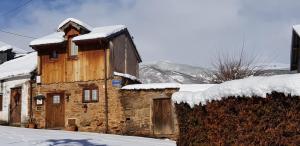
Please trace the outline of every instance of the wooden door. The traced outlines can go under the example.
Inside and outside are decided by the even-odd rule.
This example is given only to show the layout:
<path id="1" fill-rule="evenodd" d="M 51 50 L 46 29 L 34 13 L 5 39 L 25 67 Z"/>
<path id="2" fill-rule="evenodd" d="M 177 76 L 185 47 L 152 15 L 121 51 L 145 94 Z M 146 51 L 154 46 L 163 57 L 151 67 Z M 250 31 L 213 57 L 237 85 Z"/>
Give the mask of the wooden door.
<path id="1" fill-rule="evenodd" d="M 50 93 L 52 94 L 48 94 L 46 98 L 46 127 L 49 128 L 62 128 L 65 126 L 64 113 L 65 115 L 64 106 L 64 98 L 62 93 Z"/>
<path id="2" fill-rule="evenodd" d="M 172 110 L 171 99 L 169 98 L 165 98 L 161 99 L 154 99 L 153 104 L 153 126 L 154 134 L 157 135 L 166 135 L 173 134 L 173 125 Z"/>
<path id="3" fill-rule="evenodd" d="M 21 94 L 22 96 L 21 91 L 22 91 L 21 88 L 12 88 L 11 90 L 10 107 L 10 118 L 9 123 L 12 125 L 20 125 L 21 123 L 21 98 L 22 100 Z"/>

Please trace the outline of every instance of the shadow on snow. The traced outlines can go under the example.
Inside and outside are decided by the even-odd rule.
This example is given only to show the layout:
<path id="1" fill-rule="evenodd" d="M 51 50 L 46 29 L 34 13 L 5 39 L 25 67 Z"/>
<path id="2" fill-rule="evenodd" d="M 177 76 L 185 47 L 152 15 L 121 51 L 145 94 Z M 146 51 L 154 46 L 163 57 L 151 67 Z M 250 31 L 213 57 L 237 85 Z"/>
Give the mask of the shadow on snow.
<path id="1" fill-rule="evenodd" d="M 51 143 L 50 146 L 63 145 L 77 145 L 82 146 L 80 145 L 85 146 L 108 146 L 104 144 L 95 144 L 88 141 L 92 139 L 50 139 L 48 140 L 45 142 L 49 142 Z"/>

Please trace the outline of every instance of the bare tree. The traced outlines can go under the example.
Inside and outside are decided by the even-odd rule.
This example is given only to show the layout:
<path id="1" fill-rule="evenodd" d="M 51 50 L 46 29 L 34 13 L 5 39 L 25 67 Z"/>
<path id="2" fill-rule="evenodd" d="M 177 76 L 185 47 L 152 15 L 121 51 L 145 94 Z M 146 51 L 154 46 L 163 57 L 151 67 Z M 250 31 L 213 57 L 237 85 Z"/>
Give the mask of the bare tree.
<path id="1" fill-rule="evenodd" d="M 223 54 L 219 55 L 215 62 L 213 64 L 214 70 L 212 74 L 211 81 L 213 83 L 220 83 L 231 80 L 240 79 L 253 75 L 258 75 L 262 73 L 262 72 L 261 68 L 255 65 L 255 57 L 251 58 L 248 57 L 250 56 L 245 56 L 243 49 L 242 50 L 239 55 L 225 55 Z"/>

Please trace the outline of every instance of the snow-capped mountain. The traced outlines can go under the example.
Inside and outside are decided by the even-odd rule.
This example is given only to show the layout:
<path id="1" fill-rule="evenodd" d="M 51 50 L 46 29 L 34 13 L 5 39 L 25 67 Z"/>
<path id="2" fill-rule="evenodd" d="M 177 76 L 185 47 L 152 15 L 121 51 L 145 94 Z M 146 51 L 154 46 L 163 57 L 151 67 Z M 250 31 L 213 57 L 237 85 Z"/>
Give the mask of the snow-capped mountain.
<path id="1" fill-rule="evenodd" d="M 140 67 L 140 79 L 141 79 L 143 83 L 163 83 L 167 82 L 184 83 L 208 83 L 209 76 L 207 75 L 211 72 L 210 70 L 206 68 L 193 66 L 189 65 L 173 63 L 168 61 L 160 61 L 153 63 L 141 64 Z"/>
<path id="2" fill-rule="evenodd" d="M 156 61 L 158 62 L 141 64 L 140 67 L 140 78 L 143 83 L 167 83 L 171 82 L 175 83 L 194 84 L 209 83 L 211 74 L 212 74 L 212 70 L 208 68 L 194 66 L 183 64 L 174 63 L 167 61 Z M 262 71 L 264 76 L 265 75 L 287 74 L 291 73 L 289 70 L 289 65 L 280 63 L 260 63 L 258 65 Z"/>

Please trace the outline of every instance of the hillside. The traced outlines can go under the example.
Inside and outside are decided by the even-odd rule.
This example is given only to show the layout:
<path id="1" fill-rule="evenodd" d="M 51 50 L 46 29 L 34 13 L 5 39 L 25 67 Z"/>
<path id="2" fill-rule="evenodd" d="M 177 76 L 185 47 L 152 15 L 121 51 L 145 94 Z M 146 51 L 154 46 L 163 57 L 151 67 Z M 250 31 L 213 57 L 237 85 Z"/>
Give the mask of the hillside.
<path id="1" fill-rule="evenodd" d="M 169 82 L 174 83 L 194 84 L 209 83 L 210 77 L 211 73 L 212 75 L 212 70 L 208 68 L 193 66 L 184 64 L 180 64 L 167 61 L 156 61 L 158 62 L 141 64 L 140 67 L 140 79 L 141 79 L 143 83 L 165 83 Z M 292 73 L 289 71 L 289 67 L 287 64 L 275 63 L 266 63 L 262 64 L 258 64 L 261 68 L 263 71 L 263 75 L 268 75 L 287 74 Z"/>

